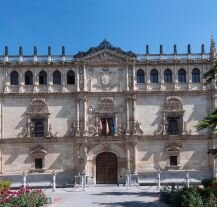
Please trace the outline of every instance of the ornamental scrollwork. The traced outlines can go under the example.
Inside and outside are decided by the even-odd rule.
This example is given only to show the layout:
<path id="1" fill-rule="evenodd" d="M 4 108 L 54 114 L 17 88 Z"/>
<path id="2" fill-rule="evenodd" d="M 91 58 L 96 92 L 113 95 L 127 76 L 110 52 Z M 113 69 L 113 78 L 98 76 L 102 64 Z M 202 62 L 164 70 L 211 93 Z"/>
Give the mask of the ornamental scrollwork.
<path id="1" fill-rule="evenodd" d="M 135 121 L 134 126 L 134 133 L 138 135 L 142 135 L 144 133 L 141 127 L 141 123 L 139 121 Z"/>
<path id="2" fill-rule="evenodd" d="M 73 137 L 79 134 L 79 126 L 77 121 L 73 121 L 75 122 L 72 122 L 69 134 L 70 137 Z"/>

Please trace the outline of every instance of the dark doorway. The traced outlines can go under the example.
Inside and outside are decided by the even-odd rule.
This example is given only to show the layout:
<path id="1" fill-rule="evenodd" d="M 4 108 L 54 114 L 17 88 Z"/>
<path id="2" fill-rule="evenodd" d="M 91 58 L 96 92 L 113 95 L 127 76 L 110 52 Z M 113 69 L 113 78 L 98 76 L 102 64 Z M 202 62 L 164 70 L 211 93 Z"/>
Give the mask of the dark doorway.
<path id="1" fill-rule="evenodd" d="M 106 152 L 99 154 L 96 159 L 96 183 L 99 184 L 116 184 L 117 182 L 117 158 L 115 154 L 109 152 Z"/>

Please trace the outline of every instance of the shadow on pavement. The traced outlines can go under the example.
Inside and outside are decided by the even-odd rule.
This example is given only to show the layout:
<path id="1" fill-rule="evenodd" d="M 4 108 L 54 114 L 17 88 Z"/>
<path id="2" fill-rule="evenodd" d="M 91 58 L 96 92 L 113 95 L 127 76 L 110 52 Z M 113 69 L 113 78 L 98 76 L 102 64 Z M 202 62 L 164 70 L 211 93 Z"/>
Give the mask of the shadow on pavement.
<path id="1" fill-rule="evenodd" d="M 117 207 L 158 207 L 158 206 L 150 202 L 148 203 L 143 202 L 139 201 L 127 201 L 125 202 L 109 203 L 103 203 L 93 202 L 93 204 L 97 206 L 110 207 L 112 206 Z"/>
<path id="2" fill-rule="evenodd" d="M 91 194 L 93 195 L 97 195 L 97 196 L 99 195 L 104 196 L 108 195 L 117 196 L 130 196 L 130 195 L 134 196 L 138 196 L 142 197 L 147 196 L 158 197 L 159 193 L 155 192 L 100 192 L 102 193 Z"/>

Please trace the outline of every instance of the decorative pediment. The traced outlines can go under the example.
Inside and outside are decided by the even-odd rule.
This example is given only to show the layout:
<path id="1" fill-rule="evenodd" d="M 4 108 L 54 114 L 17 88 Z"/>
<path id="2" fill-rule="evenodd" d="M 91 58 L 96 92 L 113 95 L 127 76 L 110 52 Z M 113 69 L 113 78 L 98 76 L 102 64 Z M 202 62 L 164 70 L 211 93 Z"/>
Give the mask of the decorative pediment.
<path id="1" fill-rule="evenodd" d="M 180 97 L 174 96 L 170 96 L 166 98 L 166 100 L 164 108 L 165 111 L 175 112 L 179 112 L 183 111 L 182 101 L 181 101 Z"/>
<path id="2" fill-rule="evenodd" d="M 45 116 L 49 115 L 49 113 L 47 105 L 45 99 L 41 98 L 34 98 L 31 103 L 29 107 L 28 112 L 27 114 L 31 116 Z"/>
<path id="3" fill-rule="evenodd" d="M 182 149 L 182 145 L 179 144 L 175 142 L 171 142 L 173 143 L 168 143 L 165 148 L 166 148 L 166 151 L 169 152 L 180 152 Z"/>
<path id="4" fill-rule="evenodd" d="M 99 99 L 98 106 L 98 112 L 103 113 L 101 112 L 105 113 L 109 113 L 114 112 L 114 101 L 113 97 L 102 97 Z"/>
<path id="5" fill-rule="evenodd" d="M 34 147 L 30 149 L 30 153 L 32 156 L 37 155 L 46 155 L 47 154 L 47 150 L 41 145 L 39 145 L 41 144 L 37 145 Z"/>
<path id="6" fill-rule="evenodd" d="M 116 62 L 120 63 L 127 59 L 128 58 L 134 58 L 137 56 L 132 52 L 131 51 L 127 52 L 123 51 L 121 48 L 115 47 L 110 43 L 106 40 L 102 41 L 97 47 L 91 47 L 88 51 L 84 52 L 80 52 L 73 56 L 77 59 L 88 60 L 88 62 L 100 63 L 105 62 Z"/>

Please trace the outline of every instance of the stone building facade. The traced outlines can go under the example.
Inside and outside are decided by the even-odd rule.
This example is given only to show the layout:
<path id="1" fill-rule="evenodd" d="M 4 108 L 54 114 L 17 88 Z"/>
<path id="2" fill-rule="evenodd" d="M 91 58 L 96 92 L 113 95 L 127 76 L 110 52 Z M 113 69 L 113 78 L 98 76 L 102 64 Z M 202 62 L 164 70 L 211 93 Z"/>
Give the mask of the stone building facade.
<path id="1" fill-rule="evenodd" d="M 213 157 L 207 154 L 208 149 L 215 147 L 216 137 L 205 130 L 197 132 L 194 125 L 216 107 L 216 85 L 204 85 L 203 73 L 209 70 L 216 56 L 215 42 L 211 38 L 210 53 L 206 53 L 203 44 L 200 53 L 192 54 L 189 44 L 187 54 L 178 54 L 175 44 L 173 54 L 164 54 L 162 45 L 159 54 L 150 54 L 148 46 L 146 46 L 146 54 L 138 55 L 113 46 L 105 39 L 99 46 L 90 48 L 87 52 L 80 52 L 74 56 L 66 55 L 64 47 L 62 49 L 62 55 L 52 55 L 50 46 L 48 50 L 48 54 L 44 56 L 38 55 L 36 46 L 32 56 L 24 55 L 21 47 L 18 56 L 9 55 L 7 46 L 4 55 L 0 56 L 0 129 L 0 170 L 2 174 L 29 172 L 46 173 L 54 170 L 60 173 L 69 172 L 70 176 L 77 175 L 84 171 L 89 175 L 89 181 L 99 183 L 122 183 L 127 170 L 140 176 L 145 173 L 152 173 L 159 169 L 168 173 L 172 171 L 181 172 L 187 169 L 196 175 L 199 179 L 215 176 L 216 165 Z"/>

